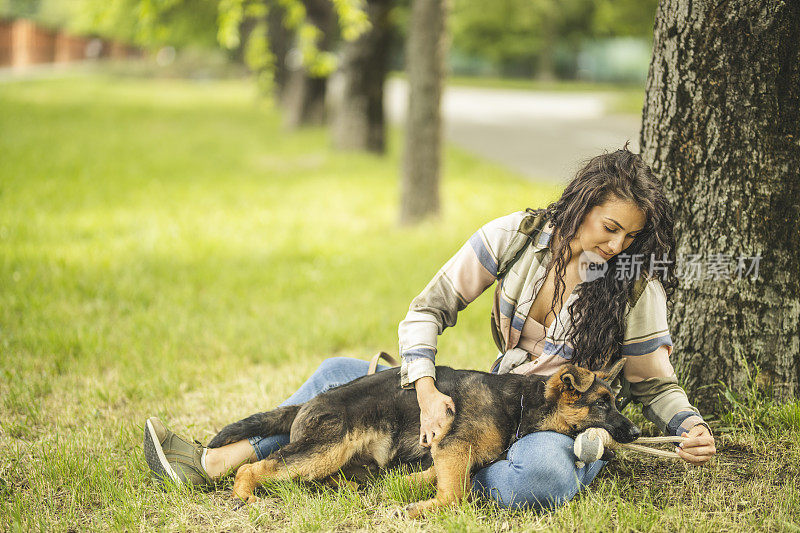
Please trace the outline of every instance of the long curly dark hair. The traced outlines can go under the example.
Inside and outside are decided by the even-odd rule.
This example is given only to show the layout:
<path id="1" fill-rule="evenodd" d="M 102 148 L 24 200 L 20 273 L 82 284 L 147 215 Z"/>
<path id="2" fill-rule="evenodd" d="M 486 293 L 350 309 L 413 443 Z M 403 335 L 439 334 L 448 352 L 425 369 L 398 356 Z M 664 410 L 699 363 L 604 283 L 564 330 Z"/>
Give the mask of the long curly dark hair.
<path id="1" fill-rule="evenodd" d="M 626 144 L 623 149 L 593 157 L 568 185 L 560 198 L 545 209 L 529 210 L 534 213 L 544 213 L 554 226 L 554 232 L 550 244 L 554 256 L 547 270 L 555 269 L 555 289 L 551 309 L 553 313 L 566 288 L 564 280 L 567 265 L 573 257 L 570 244 L 588 212 L 593 208 L 615 197 L 633 202 L 644 212 L 646 220 L 644 228 L 624 251 L 609 260 L 606 276 L 577 285 L 578 297 L 568 309 L 571 324 L 565 337 L 573 349 L 572 363 L 595 370 L 599 369 L 618 356 L 624 336 L 628 298 L 636 279 L 632 276 L 617 276 L 617 259 L 624 255 L 643 254 L 642 276 L 648 276 L 651 254 L 665 269 L 658 271 L 669 301 L 676 287 L 674 222 L 672 209 L 664 193 L 663 186 L 639 155 L 629 151 Z"/>

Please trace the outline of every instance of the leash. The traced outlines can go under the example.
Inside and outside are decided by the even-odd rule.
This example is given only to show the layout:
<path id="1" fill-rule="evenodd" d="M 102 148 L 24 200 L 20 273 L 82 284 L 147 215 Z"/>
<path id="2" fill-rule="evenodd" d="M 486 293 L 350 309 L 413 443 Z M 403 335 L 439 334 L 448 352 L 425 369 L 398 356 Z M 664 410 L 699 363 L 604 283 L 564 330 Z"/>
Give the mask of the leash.
<path id="1" fill-rule="evenodd" d="M 370 363 L 368 369 L 367 375 L 371 375 L 375 373 L 380 359 L 384 359 L 388 362 L 390 366 L 395 367 L 399 364 L 395 358 L 385 352 L 379 352 L 370 359 Z"/>
<path id="2" fill-rule="evenodd" d="M 520 420 L 516 431 L 515 438 L 515 443 L 519 438 L 519 432 L 521 427 L 522 419 L 524 411 L 524 394 L 521 395 L 520 406 Z M 512 445 L 509 445 L 509 449 L 510 447 Z"/>
<path id="3" fill-rule="evenodd" d="M 613 449 L 624 449 L 670 459 L 680 459 L 677 453 L 646 446 L 642 444 L 656 444 L 671 443 L 678 444 L 686 441 L 688 437 L 676 436 L 648 437 L 640 437 L 632 443 L 617 443 L 606 430 L 601 428 L 590 428 L 576 437 L 573 449 L 577 459 L 576 466 L 581 469 L 586 463 L 593 462 L 601 458 L 606 448 Z"/>

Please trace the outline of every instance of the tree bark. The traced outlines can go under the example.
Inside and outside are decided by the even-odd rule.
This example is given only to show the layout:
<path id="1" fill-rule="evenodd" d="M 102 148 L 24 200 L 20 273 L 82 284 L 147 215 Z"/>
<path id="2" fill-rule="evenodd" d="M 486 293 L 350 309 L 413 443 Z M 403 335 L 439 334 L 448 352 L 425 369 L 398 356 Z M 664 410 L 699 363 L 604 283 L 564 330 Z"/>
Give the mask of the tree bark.
<path id="1" fill-rule="evenodd" d="M 800 270 L 797 263 L 800 252 L 800 3 L 794 1 L 765 1 L 731 0 L 724 2 L 677 0 L 661 0 L 656 16 L 654 50 L 648 77 L 641 143 L 646 160 L 663 180 L 675 213 L 678 258 L 701 253 L 702 280 L 684 267 L 671 316 L 677 367 L 697 405 L 710 411 L 717 407 L 716 396 L 706 386 L 715 387 L 721 382 L 740 392 L 749 382 L 748 368 L 756 366 L 762 370 L 757 384 L 781 400 L 796 396 L 800 388 Z M 757 280 L 751 273 L 738 280 L 737 258 L 761 256 Z M 712 254 L 730 255 L 731 279 L 709 272 L 712 266 L 726 262 L 724 257 L 716 261 Z M 753 261 L 744 260 L 746 269 Z"/>
<path id="2" fill-rule="evenodd" d="M 371 28 L 354 41 L 345 44 L 339 73 L 341 84 L 341 90 L 336 103 L 332 126 L 333 143 L 336 148 L 362 150 L 383 153 L 385 149 L 385 127 L 383 101 L 384 93 L 384 83 L 388 69 L 388 63 L 391 39 L 391 23 L 389 17 L 391 6 L 390 0 L 367 0 L 366 9 L 371 24 Z"/>
<path id="3" fill-rule="evenodd" d="M 406 136 L 401 193 L 401 213 L 400 220 L 402 224 L 412 224 L 426 217 L 439 214 L 439 181 L 441 158 L 441 120 L 440 103 L 445 70 L 446 40 L 445 36 L 446 6 L 445 0 L 413 0 L 407 47 L 406 68 L 409 86 L 409 98 L 406 128 Z"/>
<path id="4" fill-rule="evenodd" d="M 292 64 L 291 59 L 288 66 L 290 70 L 282 100 L 285 106 L 284 125 L 287 129 L 294 129 L 304 126 L 317 126 L 325 124 L 325 99 L 327 82 L 328 78 L 312 76 L 302 64 Z M 317 43 L 320 51 L 331 51 L 334 42 L 336 31 L 336 19 L 332 4 L 329 0 L 304 0 L 309 21 L 323 32 L 322 39 Z"/>

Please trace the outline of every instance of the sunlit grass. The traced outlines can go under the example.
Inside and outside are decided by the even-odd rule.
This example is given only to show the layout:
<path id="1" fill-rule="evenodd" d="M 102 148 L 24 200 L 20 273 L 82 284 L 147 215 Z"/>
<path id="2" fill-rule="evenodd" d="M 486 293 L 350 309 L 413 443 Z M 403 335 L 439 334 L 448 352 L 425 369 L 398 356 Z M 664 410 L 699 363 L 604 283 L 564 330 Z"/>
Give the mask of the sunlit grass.
<path id="1" fill-rule="evenodd" d="M 560 192 L 552 186 L 529 183 L 456 150 L 446 151 L 442 217 L 410 229 L 397 227 L 400 135 L 392 134 L 387 158 L 331 151 L 324 129 L 285 134 L 276 110 L 256 100 L 247 82 L 152 81 L 87 76 L 74 79 L 0 84 L 0 529 L 120 529 L 236 530 L 240 529 L 441 531 L 526 529 L 587 530 L 733 529 L 746 521 L 779 530 L 797 521 L 797 444 L 742 430 L 719 446 L 729 446 L 716 467 L 705 469 L 627 458 L 607 470 L 588 493 L 554 513 L 501 512 L 482 502 L 467 502 L 418 522 L 392 519 L 391 510 L 431 492 L 402 485 L 400 471 L 376 479 L 357 491 L 286 483 L 271 484 L 260 503 L 237 510 L 224 490 L 208 494 L 177 487 L 162 488 L 150 480 L 141 449 L 141 425 L 147 416 L 160 415 L 183 434 L 206 440 L 225 423 L 277 403 L 293 392 L 326 356 L 345 355 L 367 358 L 380 349 L 396 353 L 396 329 L 410 302 L 437 269 L 481 223 L 514 210 L 545 205 Z M 489 330 L 487 293 L 463 313 L 456 328 L 442 336 L 440 363 L 485 369 L 495 353 Z"/>

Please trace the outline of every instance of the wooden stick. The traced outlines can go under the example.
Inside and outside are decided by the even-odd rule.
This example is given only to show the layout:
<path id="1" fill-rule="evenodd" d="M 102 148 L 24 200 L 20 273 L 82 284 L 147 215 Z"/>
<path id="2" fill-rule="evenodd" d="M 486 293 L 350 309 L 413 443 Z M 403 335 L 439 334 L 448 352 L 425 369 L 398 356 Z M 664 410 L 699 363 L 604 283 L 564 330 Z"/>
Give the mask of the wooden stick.
<path id="1" fill-rule="evenodd" d="M 636 444 L 643 444 L 666 443 L 680 443 L 685 441 L 689 438 L 680 436 L 658 436 L 654 437 L 640 437 L 633 442 Z"/>
<path id="2" fill-rule="evenodd" d="M 576 456 L 579 457 L 579 461 L 582 465 L 585 462 L 580 460 L 583 450 L 578 450 L 577 448 L 581 441 L 577 440 L 584 437 L 589 438 L 593 436 L 600 439 L 602 446 L 613 449 L 624 449 L 670 459 L 681 459 L 677 453 L 643 445 L 641 444 L 679 444 L 689 439 L 687 437 L 677 436 L 647 437 L 641 437 L 632 443 L 625 444 L 614 441 L 610 434 L 605 430 L 601 428 L 590 428 L 576 439 Z M 602 447 L 599 452 L 602 453 Z"/>
<path id="3" fill-rule="evenodd" d="M 645 453 L 660 457 L 666 458 L 677 459 L 681 458 L 674 452 L 670 452 L 654 448 L 652 448 L 636 444 L 625 444 L 617 443 L 617 447 L 620 447 L 634 451 Z"/>

